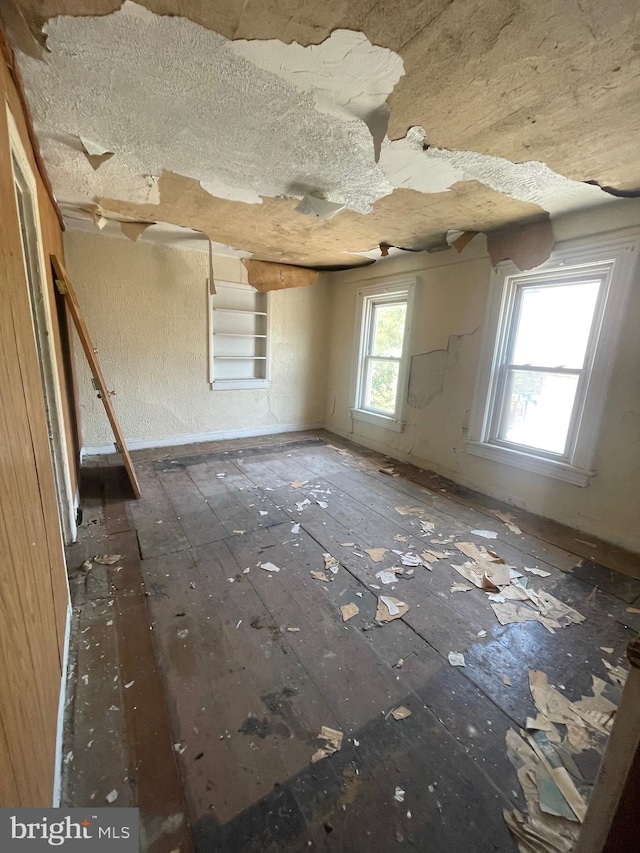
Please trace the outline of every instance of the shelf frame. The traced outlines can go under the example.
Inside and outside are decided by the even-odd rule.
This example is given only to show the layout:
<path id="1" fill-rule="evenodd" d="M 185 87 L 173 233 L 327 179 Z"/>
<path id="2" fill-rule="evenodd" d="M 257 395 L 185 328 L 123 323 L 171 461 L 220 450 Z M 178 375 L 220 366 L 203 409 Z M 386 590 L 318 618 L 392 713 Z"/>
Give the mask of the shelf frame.
<path id="1" fill-rule="evenodd" d="M 268 388 L 270 383 L 271 339 L 271 293 L 259 294 L 258 298 L 263 297 L 266 304 L 266 311 L 259 311 L 240 308 L 216 307 L 216 297 L 220 296 L 222 291 L 228 297 L 230 291 L 258 294 L 256 290 L 249 285 L 234 282 L 216 281 L 217 294 L 211 294 L 207 286 L 207 328 L 208 350 L 208 381 L 212 390 L 234 390 Z M 265 317 L 264 333 L 223 332 L 218 329 L 217 324 L 214 332 L 214 318 L 216 314 L 230 314 L 259 317 Z M 265 340 L 265 355 L 255 356 L 239 356 L 217 355 L 216 338 L 244 338 L 248 341 Z M 245 378 L 216 378 L 215 364 L 226 361 L 254 362 L 257 371 L 258 364 L 264 363 L 264 377 L 256 376 Z"/>

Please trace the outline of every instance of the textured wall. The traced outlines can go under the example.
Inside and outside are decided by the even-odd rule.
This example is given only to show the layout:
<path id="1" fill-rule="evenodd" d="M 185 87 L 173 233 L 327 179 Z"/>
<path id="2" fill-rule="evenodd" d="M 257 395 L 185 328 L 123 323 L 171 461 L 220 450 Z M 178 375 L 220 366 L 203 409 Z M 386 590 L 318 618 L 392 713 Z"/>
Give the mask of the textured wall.
<path id="1" fill-rule="evenodd" d="M 327 302 L 324 285 L 272 293 L 272 343 L 271 380 L 269 389 L 211 391 L 208 379 L 206 298 L 207 254 L 169 249 L 126 240 L 69 231 L 64 235 L 67 266 L 109 385 L 117 391 L 114 404 L 127 440 L 147 440 L 231 430 L 320 423 L 324 420 Z M 113 442 L 103 410 L 93 390 L 82 352 L 77 348 L 83 445 L 100 446 Z M 246 281 L 246 272 L 237 258 L 214 257 L 214 276 L 219 280 Z"/>
<path id="2" fill-rule="evenodd" d="M 637 379 L 640 362 L 640 337 L 637 330 L 640 317 L 640 280 L 634 282 L 625 325 L 621 332 L 595 463 L 598 474 L 586 489 L 466 453 L 465 445 L 468 414 L 472 404 L 491 267 L 479 237 L 458 257 L 454 252 L 398 258 L 370 269 L 332 275 L 331 354 L 328 382 L 327 427 L 364 444 L 438 472 L 472 488 L 636 550 L 640 550 L 640 493 L 637 486 L 640 473 L 640 384 Z M 350 420 L 350 370 L 344 367 L 351 364 L 357 289 L 371 276 L 388 276 L 409 274 L 419 276 L 411 351 L 416 356 L 406 413 L 408 426 L 401 434 L 371 424 Z M 632 225 L 632 233 L 640 232 L 640 203 L 614 206 L 607 211 L 561 218 L 553 224 L 558 239 L 568 239 Z"/>

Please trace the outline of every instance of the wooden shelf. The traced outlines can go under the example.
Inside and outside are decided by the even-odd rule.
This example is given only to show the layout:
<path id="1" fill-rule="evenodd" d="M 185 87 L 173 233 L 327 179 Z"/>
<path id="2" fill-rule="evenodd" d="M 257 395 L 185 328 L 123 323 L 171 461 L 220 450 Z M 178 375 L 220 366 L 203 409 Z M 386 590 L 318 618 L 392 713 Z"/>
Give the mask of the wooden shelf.
<path id="1" fill-rule="evenodd" d="M 214 308 L 214 312 L 227 313 L 244 314 L 258 316 L 267 316 L 266 312 L 253 311 L 244 309 L 218 308 Z"/>
<path id="2" fill-rule="evenodd" d="M 267 382 L 269 359 L 269 304 L 268 295 L 238 284 L 227 287 L 222 283 L 218 283 L 218 292 L 210 297 L 210 339 L 209 359 L 211 388 L 220 387 L 238 388 L 263 386 Z"/>

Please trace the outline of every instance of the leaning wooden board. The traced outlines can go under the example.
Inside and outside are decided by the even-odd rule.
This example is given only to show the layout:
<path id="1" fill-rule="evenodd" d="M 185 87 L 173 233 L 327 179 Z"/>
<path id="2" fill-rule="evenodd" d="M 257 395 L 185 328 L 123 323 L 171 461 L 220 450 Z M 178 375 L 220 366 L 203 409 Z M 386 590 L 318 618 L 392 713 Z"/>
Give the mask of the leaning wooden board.
<path id="1" fill-rule="evenodd" d="M 56 256 L 52 254 L 50 258 L 57 287 L 64 298 L 73 320 L 98 391 L 98 396 L 102 401 L 115 438 L 115 448 L 122 455 L 124 463 L 135 497 L 139 498 L 141 494 L 139 485 L 120 425 L 111 402 L 111 395 L 109 391 L 97 357 L 97 350 L 93 345 L 85 322 L 82 316 L 76 296 L 64 266 Z"/>

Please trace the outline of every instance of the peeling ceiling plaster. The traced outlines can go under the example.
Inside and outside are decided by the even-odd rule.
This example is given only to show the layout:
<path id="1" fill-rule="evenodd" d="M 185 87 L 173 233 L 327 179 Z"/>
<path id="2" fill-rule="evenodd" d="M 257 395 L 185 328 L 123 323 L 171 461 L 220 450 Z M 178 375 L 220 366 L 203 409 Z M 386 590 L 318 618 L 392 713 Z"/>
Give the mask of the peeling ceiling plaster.
<path id="1" fill-rule="evenodd" d="M 541 219 L 541 209 L 536 205 L 510 199 L 473 180 L 456 184 L 446 193 L 425 195 L 413 190 L 397 189 L 374 204 L 372 213 L 365 217 L 347 209 L 330 220 L 314 219 L 296 212 L 297 200 L 265 198 L 263 205 L 248 205 L 222 199 L 212 199 L 195 180 L 166 171 L 159 179 L 160 204 L 131 204 L 117 199 L 101 198 L 101 208 L 111 215 L 141 221 L 166 221 L 180 225 L 187 221 L 193 229 L 216 237 L 218 241 L 235 246 L 238 234 L 243 235 L 243 247 L 257 258 L 286 263 L 313 266 L 356 265 L 353 251 L 366 251 L 382 242 L 421 250 L 434 242 L 433 235 L 445 236 L 442 227 L 444 206 L 447 220 L 456 223 L 462 231 L 484 231 L 518 222 L 532 222 Z"/>
<path id="2" fill-rule="evenodd" d="M 149 189 L 149 178 L 167 169 L 198 180 L 211 196 L 260 205 L 262 196 L 300 198 L 307 192 L 366 214 L 374 202 L 394 189 L 374 160 L 372 138 L 366 124 L 345 111 L 340 118 L 318 110 L 314 91 L 292 85 L 283 77 L 257 67 L 235 50 L 232 42 L 185 19 L 157 16 L 127 0 L 120 11 L 106 17 L 56 18 L 46 26 L 50 52 L 43 63 L 23 56 L 22 66 L 45 159 L 56 194 L 65 202 L 111 195 L 127 201 L 157 203 L 157 197 Z M 341 63 L 336 57 L 342 54 L 348 71 L 354 70 L 347 46 L 362 47 L 361 34 L 345 33 L 330 38 L 322 51 L 328 60 L 315 59 L 334 89 L 338 86 Z M 81 156 L 65 155 L 69 135 L 89 137 L 116 154 L 96 172 Z M 372 45 L 360 55 L 363 85 L 367 85 L 368 72 L 363 57 L 376 55 Z M 349 93 L 355 88 L 353 79 L 349 81 Z"/>
<path id="3" fill-rule="evenodd" d="M 206 233 L 214 239 L 267 260 L 313 265 L 350 263 L 381 241 L 409 247 L 426 245 L 450 229 L 485 230 L 583 208 L 612 200 L 602 189 L 560 176 L 538 159 L 517 163 L 491 154 L 429 146 L 432 137 L 441 139 L 440 123 L 449 115 L 447 104 L 425 116 L 428 67 L 423 82 L 424 98 L 415 98 L 413 114 L 406 106 L 407 73 L 415 86 L 416 46 L 432 39 L 440 24 L 422 21 L 424 9 L 411 15 L 397 10 L 407 33 L 415 29 L 415 38 L 401 46 L 395 19 L 386 32 L 373 11 L 363 16 L 368 34 L 339 27 L 309 46 L 277 40 L 229 40 L 227 36 L 256 35 L 249 23 L 232 27 L 222 13 L 216 29 L 216 9 L 223 10 L 226 0 L 213 0 L 205 16 L 210 30 L 184 17 L 159 16 L 127 0 L 119 11 L 99 17 L 58 17 L 45 25 L 49 52 L 41 62 L 22 53 L 20 61 L 47 168 L 58 200 L 72 206 L 98 205 L 107 214 L 161 220 Z M 305 217 L 284 201 L 312 196 L 348 208 L 326 221 L 297 222 Z M 396 133 L 405 115 L 419 116 L 426 129 L 413 122 L 405 138 L 386 139 L 387 97 L 394 110 L 401 88 L 404 113 L 391 116 Z M 471 79 L 467 93 L 466 123 L 485 125 L 489 119 L 476 108 L 479 90 Z M 165 187 L 195 180 L 206 192 L 201 196 L 187 183 L 192 208 L 159 187 L 166 175 Z M 113 155 L 95 169 L 88 160 L 81 139 Z M 87 11 L 79 1 L 58 0 L 57 9 Z M 199 19 L 191 0 L 184 0 L 174 9 Z M 56 9 L 56 0 L 39 0 L 39 16 Z M 118 4 L 100 0 L 90 10 L 109 12 Z M 397 207 L 400 192 L 414 192 L 407 207 Z M 264 35 L 272 35 L 274 27 L 258 14 Z M 480 26 L 479 35 L 496 19 L 495 11 Z M 476 32 L 470 29 L 468 50 L 474 52 Z M 452 76 L 459 75 L 462 62 L 450 62 Z M 432 51 L 440 64 L 442 53 L 440 45 Z M 161 10 L 171 12 L 172 0 L 166 0 Z M 27 8 L 32 0 L 19 0 Z"/>
<path id="4" fill-rule="evenodd" d="M 153 245 L 169 245 L 175 249 L 204 252 L 208 254 L 209 248 L 209 241 L 205 235 L 197 231 L 163 222 L 149 224 L 138 238 L 137 242 L 149 243 Z M 63 206 L 62 211 L 70 230 L 77 230 L 96 234 L 100 233 L 117 238 L 128 239 L 122 230 L 121 225 L 125 223 L 136 224 L 132 220 L 116 219 L 103 220 L 100 227 L 90 215 L 84 216 L 74 208 L 67 208 Z M 212 241 L 211 247 L 214 254 L 227 257 L 250 258 L 252 253 L 235 249 L 225 244 Z"/>
<path id="5" fill-rule="evenodd" d="M 383 144 L 380 164 L 394 185 L 426 192 L 440 192 L 461 181 L 476 180 L 511 198 L 539 205 L 554 216 L 584 207 L 596 206 L 612 199 L 598 187 L 572 180 L 551 171 L 544 163 L 533 161 L 515 164 L 501 158 L 467 151 L 451 151 L 429 147 L 424 148 L 428 143 L 423 128 L 415 127 L 410 129 L 404 139 Z"/>

